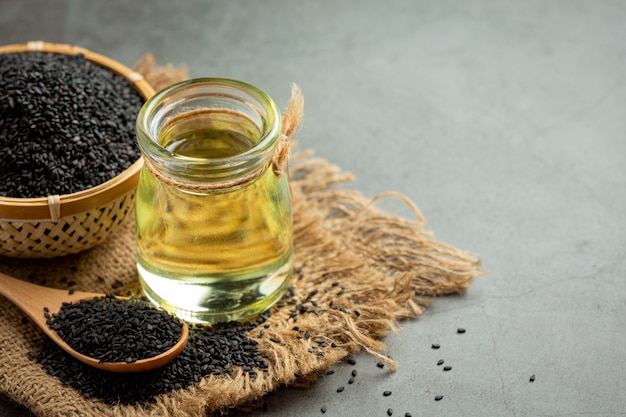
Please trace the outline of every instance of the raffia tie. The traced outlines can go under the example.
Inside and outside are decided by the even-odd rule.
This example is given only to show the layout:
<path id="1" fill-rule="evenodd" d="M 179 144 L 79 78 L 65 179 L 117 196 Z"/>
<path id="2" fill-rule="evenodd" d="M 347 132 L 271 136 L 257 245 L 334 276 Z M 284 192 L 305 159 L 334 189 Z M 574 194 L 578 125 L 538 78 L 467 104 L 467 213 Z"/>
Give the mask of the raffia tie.
<path id="1" fill-rule="evenodd" d="M 61 210 L 60 195 L 52 195 L 47 197 L 48 205 L 50 216 L 50 220 L 54 222 L 58 221 L 61 216 Z"/>
<path id="2" fill-rule="evenodd" d="M 279 178 L 284 172 L 290 155 L 291 150 L 295 144 L 297 136 L 301 128 L 303 112 L 304 102 L 301 90 L 296 83 L 292 84 L 291 96 L 282 117 L 282 128 L 279 140 L 271 159 L 270 162 L 254 172 L 245 176 L 239 177 L 231 181 L 205 184 L 198 184 L 182 183 L 167 177 L 157 171 L 147 158 L 144 158 L 144 165 L 157 179 L 165 184 L 188 190 L 199 191 L 224 190 L 248 183 L 261 177 L 271 165 L 273 173 Z"/>

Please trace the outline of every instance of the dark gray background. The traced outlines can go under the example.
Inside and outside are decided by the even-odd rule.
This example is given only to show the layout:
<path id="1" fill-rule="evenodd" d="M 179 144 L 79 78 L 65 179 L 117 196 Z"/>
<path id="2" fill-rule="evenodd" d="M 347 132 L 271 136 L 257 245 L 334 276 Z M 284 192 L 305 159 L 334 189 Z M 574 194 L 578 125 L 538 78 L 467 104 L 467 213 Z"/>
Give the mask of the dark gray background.
<path id="1" fill-rule="evenodd" d="M 389 354 L 400 363 L 395 375 L 377 369 L 373 357 L 358 355 L 356 384 L 346 385 L 352 366 L 338 364 L 335 374 L 321 379 L 308 390 L 283 389 L 267 397 L 268 411 L 250 416 L 317 416 L 326 404 L 329 416 L 385 416 L 389 406 L 401 417 L 408 410 L 415 416 L 626 416 L 626 57 L 626 3 L 618 1 L 473 0 L 340 1 L 64 1 L 0 0 L 0 44 L 41 40 L 79 45 L 132 66 L 148 50 L 162 63 L 189 64 L 192 76 L 219 76 L 245 80 L 267 91 L 284 108 L 292 82 L 300 83 L 306 99 L 305 122 L 299 148 L 309 148 L 356 175 L 355 188 L 370 196 L 390 189 L 404 193 L 421 208 L 436 238 L 480 257 L 489 272 L 464 295 L 438 299 L 420 318 L 403 324 L 401 333 L 388 337 Z M 24 416 L 2 402 L 0 416 Z M 434 364 L 442 356 L 454 369 L 445 373 Z M 398 204 L 387 209 L 409 216 Z M 429 348 L 433 341 L 443 345 L 438 352 Z M 463 336 L 455 333 L 460 325 L 468 330 Z M 439 403 L 432 400 L 438 393 L 445 396 Z M 383 390 L 393 390 L 391 397 L 382 397 Z M 344 384 L 347 389 L 339 395 L 335 389 Z"/>

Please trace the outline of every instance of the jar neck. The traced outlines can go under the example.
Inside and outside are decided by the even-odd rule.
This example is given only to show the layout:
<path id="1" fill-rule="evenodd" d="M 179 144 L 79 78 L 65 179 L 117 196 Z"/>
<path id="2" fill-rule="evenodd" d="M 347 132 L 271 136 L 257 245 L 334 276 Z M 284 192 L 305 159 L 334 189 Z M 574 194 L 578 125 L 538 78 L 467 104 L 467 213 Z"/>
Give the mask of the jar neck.
<path id="1" fill-rule="evenodd" d="M 159 92 L 146 101 L 138 116 L 136 127 L 138 144 L 150 169 L 163 177 L 192 187 L 225 188 L 254 179 L 268 167 L 277 146 L 281 130 L 281 115 L 275 103 L 268 95 L 252 85 L 233 80 L 214 78 L 201 78 L 178 83 Z"/>

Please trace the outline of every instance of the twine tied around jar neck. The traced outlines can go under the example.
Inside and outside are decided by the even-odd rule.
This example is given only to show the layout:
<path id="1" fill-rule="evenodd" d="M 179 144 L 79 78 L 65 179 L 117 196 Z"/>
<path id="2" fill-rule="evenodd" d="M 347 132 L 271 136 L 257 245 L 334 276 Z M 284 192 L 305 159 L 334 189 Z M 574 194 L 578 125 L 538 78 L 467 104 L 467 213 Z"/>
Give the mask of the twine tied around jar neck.
<path id="1" fill-rule="evenodd" d="M 194 191 L 203 191 L 222 190 L 231 188 L 242 185 L 260 178 L 270 166 L 274 174 L 279 177 L 284 173 L 289 157 L 292 148 L 295 144 L 298 135 L 302 125 L 302 120 L 304 104 L 303 96 L 300 87 L 293 82 L 291 91 L 291 95 L 282 117 L 282 127 L 281 134 L 269 164 L 263 166 L 256 171 L 248 175 L 237 178 L 231 181 L 212 183 L 198 184 L 182 183 L 166 176 L 157 171 L 147 158 L 144 157 L 144 166 L 160 181 L 166 184 L 180 188 Z"/>

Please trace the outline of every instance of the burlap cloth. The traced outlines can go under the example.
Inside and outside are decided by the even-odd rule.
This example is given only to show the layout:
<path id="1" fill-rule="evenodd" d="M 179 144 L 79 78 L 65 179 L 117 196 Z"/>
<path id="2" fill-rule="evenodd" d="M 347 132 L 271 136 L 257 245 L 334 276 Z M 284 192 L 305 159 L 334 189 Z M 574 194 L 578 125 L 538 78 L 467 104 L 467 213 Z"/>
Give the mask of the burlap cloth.
<path id="1" fill-rule="evenodd" d="M 269 363 L 269 371 L 252 377 L 236 368 L 229 373 L 204 378 L 197 385 L 159 396 L 154 403 L 131 406 L 109 406 L 95 399 L 87 399 L 46 372 L 26 353 L 40 350 L 44 336 L 22 312 L 0 296 L 0 393 L 23 405 L 39 416 L 203 416 L 220 413 L 233 407 L 246 407 L 283 385 L 293 385 L 309 381 L 349 355 L 364 350 L 379 357 L 393 370 L 396 364 L 385 355 L 384 337 L 398 328 L 398 323 L 421 313 L 433 297 L 464 291 L 481 272 L 479 260 L 462 251 L 434 240 L 416 206 L 396 193 L 385 193 L 370 199 L 347 187 L 336 187 L 354 178 L 325 160 L 312 157 L 309 153 L 301 153 L 291 158 L 289 172 L 293 196 L 296 275 L 293 282 L 296 298 L 303 299 L 313 290 L 318 290 L 316 298 L 321 314 L 298 314 L 297 325 L 301 330 L 308 330 L 311 338 L 303 338 L 293 331 L 294 319 L 287 308 L 274 311 L 268 321 L 271 325 L 262 337 L 258 330 L 249 336 L 259 342 L 259 349 Z M 0 270 L 4 273 L 54 287 L 107 292 L 136 284 L 134 223 L 130 221 L 99 247 L 80 254 L 51 260 L 25 260 L 0 258 Z M 186 68 L 156 67 L 148 54 L 136 67 L 157 90 L 186 76 Z M 389 196 L 401 199 L 413 209 L 415 216 L 413 220 L 387 214 L 376 207 L 376 199 Z M 322 338 L 328 341 L 322 350 L 315 341 Z M 324 351 L 324 356 L 310 353 L 311 348 Z"/>

